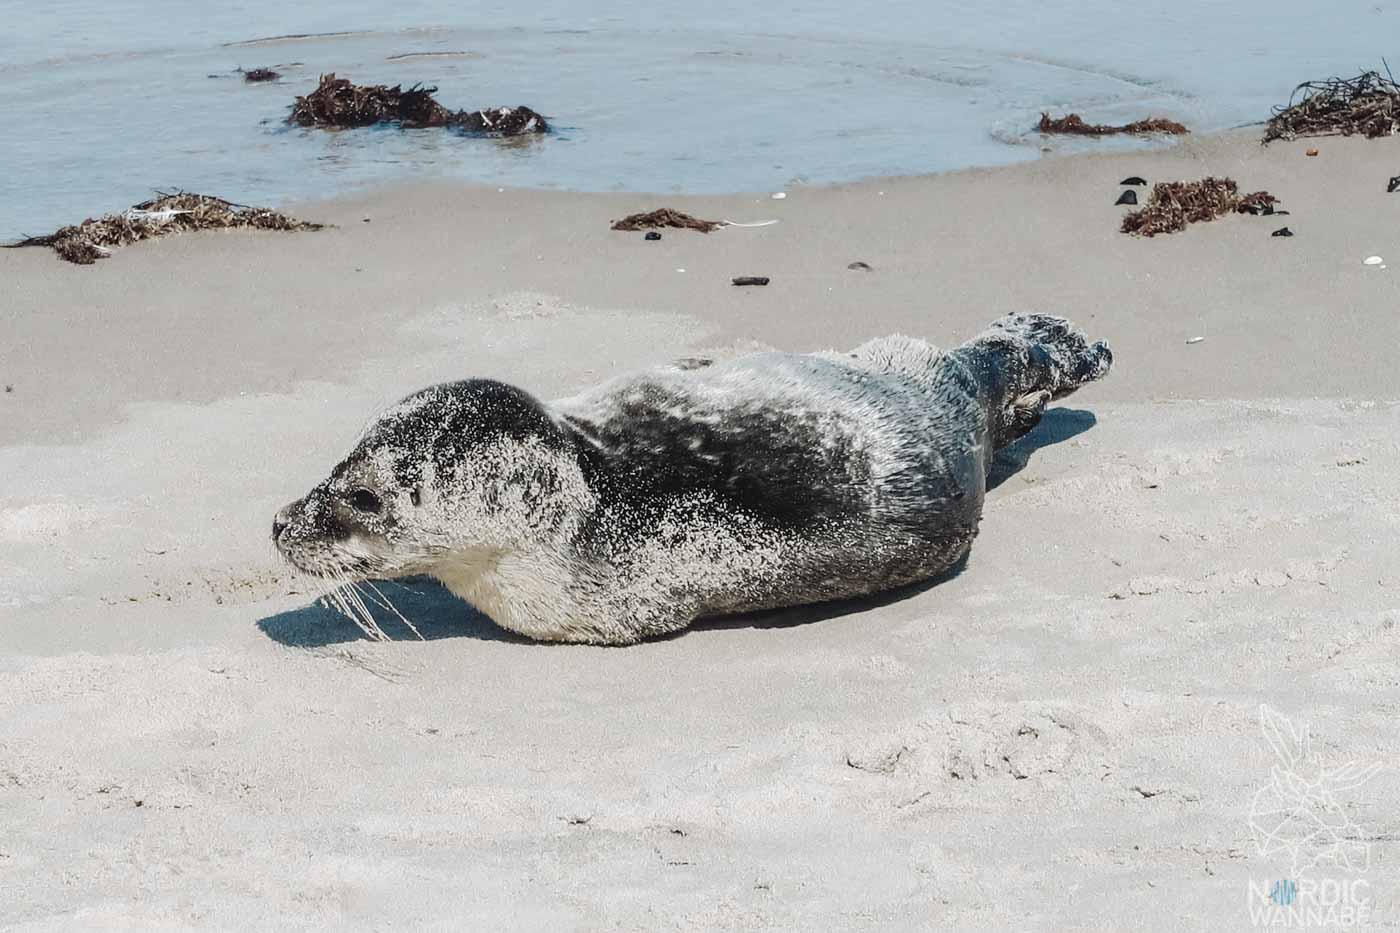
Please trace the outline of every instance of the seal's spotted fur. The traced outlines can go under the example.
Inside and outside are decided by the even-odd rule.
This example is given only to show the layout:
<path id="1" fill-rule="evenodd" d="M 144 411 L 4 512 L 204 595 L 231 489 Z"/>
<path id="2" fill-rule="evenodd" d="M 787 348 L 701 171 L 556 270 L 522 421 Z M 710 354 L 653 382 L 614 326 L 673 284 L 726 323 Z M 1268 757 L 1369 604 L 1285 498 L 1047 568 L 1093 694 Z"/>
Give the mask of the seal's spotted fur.
<path id="1" fill-rule="evenodd" d="M 948 569 L 968 551 L 980 520 L 987 470 L 994 452 L 1034 427 L 1048 403 L 1107 373 L 1112 357 L 1104 343 L 1091 345 L 1062 318 L 1013 314 L 958 349 L 944 352 L 911 337 L 876 339 L 848 353 L 756 353 L 721 362 L 698 360 L 626 377 L 546 406 L 511 386 L 483 379 L 440 385 L 417 392 L 381 416 L 327 480 L 277 515 L 273 536 L 286 559 L 306 571 L 336 580 L 431 574 L 505 627 L 538 639 L 620 644 L 683 628 L 698 616 L 749 611 L 864 595 L 927 578 Z"/>

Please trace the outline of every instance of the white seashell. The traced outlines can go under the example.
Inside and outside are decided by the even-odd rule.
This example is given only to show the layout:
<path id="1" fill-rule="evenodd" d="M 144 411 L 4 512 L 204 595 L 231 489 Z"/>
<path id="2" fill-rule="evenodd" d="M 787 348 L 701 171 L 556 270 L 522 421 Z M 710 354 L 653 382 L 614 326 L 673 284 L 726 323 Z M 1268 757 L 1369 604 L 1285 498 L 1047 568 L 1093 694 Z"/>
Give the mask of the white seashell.
<path id="1" fill-rule="evenodd" d="M 772 194 L 771 198 L 775 200 L 781 200 L 786 198 L 787 194 L 784 192 L 777 192 Z"/>
<path id="2" fill-rule="evenodd" d="M 1363 260 L 1363 264 L 1373 266 L 1383 264 L 1383 258 L 1379 256 L 1371 256 Z"/>
<path id="3" fill-rule="evenodd" d="M 1185 341 L 1187 345 L 1203 342 L 1205 338 L 1201 336 L 1198 336 L 1189 338 Z"/>

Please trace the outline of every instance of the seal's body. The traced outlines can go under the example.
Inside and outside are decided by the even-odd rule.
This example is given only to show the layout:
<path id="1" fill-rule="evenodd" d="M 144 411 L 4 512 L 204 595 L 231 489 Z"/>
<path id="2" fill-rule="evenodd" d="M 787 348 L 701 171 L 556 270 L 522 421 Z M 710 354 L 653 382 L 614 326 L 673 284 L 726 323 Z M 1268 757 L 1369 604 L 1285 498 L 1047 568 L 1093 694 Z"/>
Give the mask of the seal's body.
<path id="1" fill-rule="evenodd" d="M 278 547 L 295 566 L 333 580 L 430 574 L 506 628 L 543 640 L 623 644 L 685 627 L 696 618 L 866 595 L 938 575 L 966 555 L 980 520 L 988 468 L 996 450 L 1035 427 L 1048 402 L 1108 373 L 1112 355 L 1102 343 L 1091 345 L 1060 318 L 1017 314 L 951 352 L 903 336 L 875 340 L 847 353 L 756 353 L 721 362 L 693 360 L 618 380 L 546 406 L 511 386 L 483 379 L 440 385 L 417 392 L 381 416 L 327 480 L 278 514 L 273 530 Z"/>

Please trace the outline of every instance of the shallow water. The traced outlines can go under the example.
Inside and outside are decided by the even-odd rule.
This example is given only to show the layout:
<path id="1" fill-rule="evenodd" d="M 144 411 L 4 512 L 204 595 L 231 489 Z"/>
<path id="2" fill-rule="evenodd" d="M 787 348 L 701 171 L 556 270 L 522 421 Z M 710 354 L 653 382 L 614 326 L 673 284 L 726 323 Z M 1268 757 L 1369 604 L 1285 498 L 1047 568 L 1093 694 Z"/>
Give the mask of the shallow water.
<path id="1" fill-rule="evenodd" d="M 155 189 L 187 188 L 248 202 L 275 204 L 408 177 L 452 177 L 512 186 L 703 192 L 754 190 L 1012 162 L 1040 156 L 1041 138 L 1027 131 L 1042 109 L 1080 111 L 1090 120 L 1115 122 L 1162 114 L 1205 132 L 1263 119 L 1303 79 L 1375 67 L 1400 35 L 1400 1 L 1344 0 L 1325 7 L 1305 2 L 1185 0 L 1136 8 L 1106 0 L 1004 0 L 993 8 L 944 0 L 896 0 L 876 6 L 830 2 L 760 5 L 732 1 L 635 3 L 526 0 L 469 7 L 429 2 L 289 4 L 257 0 L 210 5 L 171 0 L 61 0 L 47 4 L 10 4 L 0 36 L 0 238 L 41 231 L 143 200 Z M 440 101 L 453 109 L 526 104 L 550 116 L 558 130 L 548 138 L 506 142 L 464 138 L 439 130 L 301 130 L 283 125 L 289 103 L 329 70 L 363 83 L 435 83 Z M 279 82 L 248 86 L 232 71 L 268 65 L 284 72 Z M 342 35 L 254 42 L 262 36 L 335 32 Z M 1059 141 L 1056 148 L 1133 144 Z"/>

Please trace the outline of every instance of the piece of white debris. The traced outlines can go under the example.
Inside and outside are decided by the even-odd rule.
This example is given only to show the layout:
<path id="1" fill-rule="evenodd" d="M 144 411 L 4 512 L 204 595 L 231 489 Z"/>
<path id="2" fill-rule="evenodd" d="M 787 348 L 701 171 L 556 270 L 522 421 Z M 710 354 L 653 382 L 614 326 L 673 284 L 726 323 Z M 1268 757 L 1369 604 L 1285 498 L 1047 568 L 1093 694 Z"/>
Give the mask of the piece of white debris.
<path id="1" fill-rule="evenodd" d="M 777 192 L 773 194 L 772 193 L 771 198 L 775 200 L 781 200 L 786 198 L 787 194 L 784 192 Z"/>
<path id="2" fill-rule="evenodd" d="M 1371 256 L 1362 261 L 1366 265 L 1373 266 L 1380 265 L 1385 261 L 1379 256 Z"/>
<path id="3" fill-rule="evenodd" d="M 675 270 L 679 273 L 684 273 L 686 270 L 683 268 L 678 268 Z"/>
<path id="4" fill-rule="evenodd" d="M 1203 342 L 1205 338 L 1201 336 L 1197 336 L 1186 339 L 1186 344 L 1194 344 L 1198 343 Z"/>

